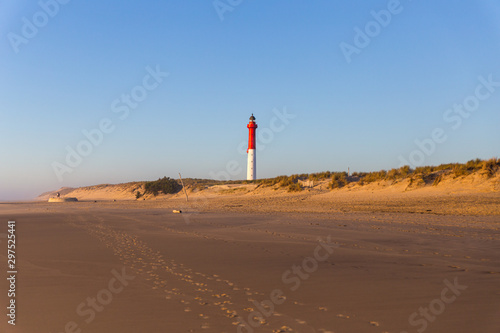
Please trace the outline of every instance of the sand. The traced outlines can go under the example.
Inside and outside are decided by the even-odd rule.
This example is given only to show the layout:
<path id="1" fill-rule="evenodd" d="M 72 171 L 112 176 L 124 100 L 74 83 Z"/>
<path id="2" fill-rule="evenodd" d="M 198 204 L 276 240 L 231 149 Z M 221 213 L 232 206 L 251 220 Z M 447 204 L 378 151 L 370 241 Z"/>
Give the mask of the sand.
<path id="1" fill-rule="evenodd" d="M 362 186 L 352 183 L 342 189 L 328 190 L 328 180 L 314 182 L 314 186 L 297 193 L 289 193 L 286 188 L 275 186 L 259 186 L 255 184 L 233 184 L 209 186 L 203 190 L 194 189 L 188 185 L 187 190 L 190 199 L 189 204 L 185 205 L 185 195 L 183 191 L 173 195 L 160 195 L 155 197 L 149 193 L 138 200 L 153 201 L 146 207 L 171 207 L 186 206 L 190 209 L 205 211 L 264 212 L 332 213 L 347 212 L 390 212 L 419 214 L 460 215 L 500 215 L 500 170 L 492 177 L 486 177 L 480 171 L 464 177 L 445 176 L 436 186 L 433 182 L 412 184 L 409 179 L 394 181 L 381 181 Z M 107 184 L 75 188 L 63 188 L 41 194 L 36 200 L 46 201 L 60 192 L 61 197 L 75 197 L 79 200 L 88 201 L 136 201 L 136 191 L 144 192 L 144 183 L 138 182 L 120 184 Z"/>
<path id="2" fill-rule="evenodd" d="M 230 196 L 213 193 L 192 195 L 188 204 L 181 196 L 167 200 L 0 204 L 0 233 L 6 233 L 8 220 L 16 220 L 18 241 L 17 322 L 15 329 L 9 326 L 5 317 L 0 322 L 0 332 L 108 332 L 392 332 L 500 332 L 500 221 L 498 192 L 441 194 L 417 193 L 351 193 L 347 191 L 288 194 L 277 192 L 272 196 L 246 192 Z M 2 304 L 7 304 L 7 281 L 3 280 L 0 286 Z M 6 250 L 1 250 L 0 261 L 6 262 Z M 6 249 L 6 238 L 0 238 L 0 247 Z M 183 214 L 173 214 L 172 209 L 181 209 Z M 269 305 L 266 310 L 259 302 Z"/>

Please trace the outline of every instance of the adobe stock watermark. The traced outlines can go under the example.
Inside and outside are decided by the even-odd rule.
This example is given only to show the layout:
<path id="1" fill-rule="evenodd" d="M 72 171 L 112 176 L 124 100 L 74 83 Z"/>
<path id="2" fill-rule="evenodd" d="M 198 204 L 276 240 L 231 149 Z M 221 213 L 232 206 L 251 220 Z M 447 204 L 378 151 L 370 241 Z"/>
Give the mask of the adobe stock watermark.
<path id="1" fill-rule="evenodd" d="M 461 295 L 462 291 L 466 290 L 468 286 L 459 284 L 458 277 L 455 277 L 453 283 L 446 279 L 443 282 L 446 287 L 442 289 L 440 296 L 429 303 L 427 307 L 420 307 L 418 311 L 414 312 L 409 316 L 408 321 L 411 326 L 416 328 L 417 333 L 423 333 L 431 323 L 435 322 L 438 316 L 445 312 L 446 306 L 456 301 L 457 297 Z M 410 333 L 407 331 L 401 331 L 401 333 Z"/>
<path id="2" fill-rule="evenodd" d="M 311 274 L 317 271 L 320 262 L 325 262 L 339 245 L 331 240 L 330 234 L 325 240 L 318 238 L 319 243 L 314 250 L 313 256 L 304 258 L 300 265 L 294 265 L 283 273 L 281 280 L 287 286 L 291 292 L 296 291 L 300 287 L 302 282 L 310 278 Z M 284 303 L 287 299 L 283 290 L 279 289 L 275 289 L 269 293 L 269 299 L 260 302 L 252 300 L 257 310 L 251 312 L 246 319 L 239 317 L 237 319 L 240 323 L 237 328 L 237 333 L 252 333 L 264 322 L 265 318 L 269 318 L 274 312 L 276 306 Z"/>
<path id="3" fill-rule="evenodd" d="M 296 115 L 288 112 L 287 107 L 283 107 L 281 111 L 275 107 L 272 112 L 274 116 L 271 118 L 267 127 L 258 128 L 256 140 L 257 151 L 263 151 L 274 139 L 276 134 L 283 132 L 290 123 L 292 119 L 296 118 Z M 243 171 L 243 166 L 236 160 L 231 160 L 226 163 L 225 169 L 217 172 L 211 171 L 209 172 L 209 176 L 213 179 L 221 181 L 227 181 L 236 176 L 240 175 Z M 190 213 L 183 214 L 183 218 L 186 224 L 190 224 L 192 215 L 198 213 L 197 209 L 202 209 L 208 205 L 208 199 L 203 195 L 196 197 L 194 203 L 187 203 L 186 205 L 189 209 Z M 247 142 L 242 140 L 236 148 L 237 152 L 242 155 L 246 155 L 246 150 Z"/>
<path id="4" fill-rule="evenodd" d="M 94 148 L 99 146 L 103 143 L 105 136 L 111 134 L 116 128 L 116 122 L 110 118 L 106 117 L 100 120 L 95 128 L 88 130 L 83 128 L 82 134 L 85 138 L 79 141 L 74 148 L 68 145 L 66 147 L 66 154 L 64 162 L 54 161 L 50 164 L 59 182 L 63 182 L 63 176 L 67 173 L 71 174 L 83 161 L 85 157 L 87 157 L 93 152 Z M 146 71 L 141 83 L 133 87 L 129 93 L 125 93 L 111 102 L 111 112 L 117 115 L 119 119 L 123 121 L 129 117 L 131 110 L 134 110 L 148 97 L 149 93 L 157 89 L 164 80 L 170 73 L 161 71 L 158 64 L 154 69 L 148 65 L 145 69 Z"/>
<path id="5" fill-rule="evenodd" d="M 374 18 L 366 23 L 363 29 L 359 28 L 358 26 L 354 27 L 354 34 L 352 45 L 343 41 L 339 44 L 340 49 L 345 59 L 349 65 L 352 61 L 353 54 L 359 55 L 363 49 L 364 49 L 370 44 L 372 40 L 380 34 L 382 30 L 390 24 L 394 16 L 400 14 L 404 9 L 399 0 L 389 0 L 385 9 L 378 11 L 372 10 L 369 14 Z"/>
<path id="6" fill-rule="evenodd" d="M 287 108 L 283 107 L 281 111 L 276 108 L 272 111 L 274 115 L 271 119 L 267 127 L 258 127 L 256 139 L 257 151 L 262 151 L 275 139 L 275 134 L 280 133 L 289 125 L 292 119 L 296 118 L 295 114 L 288 113 Z M 211 178 L 221 181 L 223 180 L 227 181 L 233 177 L 239 175 L 243 170 L 243 168 L 237 160 L 231 160 L 227 162 L 225 170 L 223 170 L 216 172 L 210 171 L 209 174 Z M 247 155 L 246 146 L 247 148 L 247 141 L 243 141 L 237 146 L 237 150 L 240 155 Z"/>
<path id="7" fill-rule="evenodd" d="M 221 22 L 225 19 L 224 15 L 228 12 L 232 12 L 235 8 L 242 4 L 244 0 L 213 0 L 212 4 Z"/>
<path id="8" fill-rule="evenodd" d="M 273 116 L 270 120 L 267 127 L 258 128 L 256 140 L 257 151 L 263 151 L 274 139 L 276 134 L 283 132 L 286 128 L 297 115 L 288 112 L 287 107 L 283 107 L 282 110 L 275 108 L 272 110 Z M 192 220 L 193 215 L 199 214 L 199 211 L 208 206 L 208 198 L 202 194 L 193 198 L 193 200 L 180 207 L 183 211 L 187 209 L 187 212 L 183 213 L 182 216 L 186 224 L 190 224 Z M 209 176 L 213 179 L 221 181 L 227 181 L 236 176 L 240 175 L 243 171 L 243 166 L 236 160 L 231 160 L 226 163 L 225 169 L 217 172 L 211 171 L 209 172 Z M 236 148 L 237 152 L 242 155 L 247 155 L 246 151 L 247 141 L 241 141 Z"/>
<path id="9" fill-rule="evenodd" d="M 125 271 L 125 267 L 123 267 L 120 273 L 114 269 L 110 272 L 113 276 L 109 281 L 106 288 L 102 289 L 96 293 L 95 297 L 88 297 L 77 306 L 75 311 L 82 319 L 85 324 L 88 325 L 94 321 L 98 313 L 103 312 L 106 306 L 108 306 L 113 300 L 115 296 L 119 294 L 128 286 L 130 281 L 134 280 L 136 276 L 128 275 Z M 83 323 L 78 323 L 75 321 L 68 321 L 62 330 L 58 330 L 57 333 L 81 333 L 84 331 L 82 328 Z"/>
<path id="10" fill-rule="evenodd" d="M 474 93 L 464 98 L 461 103 L 457 103 L 443 113 L 443 118 L 444 122 L 450 125 L 452 130 L 455 131 L 461 127 L 464 119 L 468 119 L 472 114 L 478 110 L 481 104 L 492 96 L 500 85 L 500 82 L 493 81 L 493 73 L 486 78 L 479 76 L 478 79 L 479 83 L 475 88 Z M 416 139 L 414 142 L 417 147 L 406 158 L 402 155 L 399 155 L 400 167 L 407 165 L 413 168 L 423 165 L 426 159 L 435 153 L 438 144 L 442 144 L 447 141 L 448 137 L 444 128 L 439 127 L 432 129 L 430 136 L 421 140 Z"/>
<path id="11" fill-rule="evenodd" d="M 26 17 L 21 17 L 22 24 L 19 33 L 10 32 L 6 35 L 13 50 L 17 54 L 20 50 L 20 46 L 28 44 L 31 39 L 35 38 L 38 34 L 40 29 L 44 28 L 49 22 L 53 18 L 59 13 L 62 5 L 66 5 L 71 0 L 40 0 L 38 3 L 40 10 L 34 13 L 30 19 Z"/>

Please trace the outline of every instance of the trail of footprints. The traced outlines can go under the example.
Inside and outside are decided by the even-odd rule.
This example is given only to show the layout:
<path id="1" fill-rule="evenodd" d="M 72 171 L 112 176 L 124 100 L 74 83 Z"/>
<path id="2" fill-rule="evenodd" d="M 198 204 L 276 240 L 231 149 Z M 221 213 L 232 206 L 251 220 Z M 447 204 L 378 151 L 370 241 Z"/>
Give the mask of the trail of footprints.
<path id="1" fill-rule="evenodd" d="M 200 322 L 198 328 L 203 329 L 211 329 L 211 321 L 220 322 L 221 316 L 226 318 L 231 324 L 236 326 L 240 325 L 238 318 L 247 318 L 249 313 L 254 312 L 254 297 L 264 300 L 266 295 L 246 287 L 241 287 L 236 284 L 217 275 L 210 275 L 195 271 L 171 259 L 165 259 L 159 252 L 152 249 L 137 237 L 104 225 L 103 217 L 95 217 L 96 222 L 91 223 L 79 216 L 79 221 L 73 224 L 78 227 L 85 229 L 88 233 L 96 237 L 115 253 L 126 266 L 131 268 L 136 274 L 141 276 L 152 285 L 152 289 L 164 293 L 166 300 L 178 302 L 186 313 L 193 313 Z M 261 327 L 268 327 L 273 333 L 286 332 L 299 332 L 301 325 L 307 325 L 306 321 L 292 318 L 276 311 L 272 316 L 260 322 Z M 162 226 L 164 230 L 174 233 L 227 242 L 224 238 L 205 235 L 195 231 L 184 231 Z M 311 240 L 301 237 L 291 236 L 265 230 L 247 227 L 248 230 L 269 234 L 274 237 L 293 238 L 299 240 Z M 355 319 L 356 315 L 337 314 L 336 317 L 350 320 Z M 339 243 L 342 247 L 367 248 L 359 245 Z M 395 251 L 390 248 L 380 248 L 376 246 L 372 248 L 378 251 Z M 328 308 L 319 306 L 315 309 L 320 312 L 328 312 Z M 327 333 L 334 332 L 319 327 L 318 332 Z M 369 325 L 378 327 L 379 323 L 375 321 L 369 321 Z M 296 301 L 290 303 L 300 306 L 307 306 Z M 125 218 L 145 223 L 129 216 Z M 194 290 L 194 291 L 187 294 L 185 290 Z M 433 255 L 442 255 L 434 251 Z M 165 273 L 169 273 L 169 278 L 165 277 Z M 289 326 L 282 325 L 285 321 Z M 402 251 L 408 253 L 407 249 Z M 461 268 L 456 266 L 450 268 Z"/>
<path id="2" fill-rule="evenodd" d="M 100 217 L 95 217 L 96 222 L 89 222 L 79 215 L 78 220 L 73 222 L 74 226 L 85 230 L 91 235 L 97 238 L 117 255 L 125 266 L 130 267 L 136 274 L 141 276 L 150 284 L 152 289 L 164 293 L 166 300 L 178 302 L 186 313 L 193 313 L 199 321 L 198 329 L 211 329 L 211 320 L 220 323 L 221 317 L 225 317 L 234 327 L 240 325 L 239 317 L 247 318 L 250 313 L 254 311 L 254 297 L 265 300 L 265 294 L 246 287 L 241 287 L 236 284 L 217 275 L 210 275 L 195 271 L 174 260 L 165 259 L 159 252 L 152 249 L 137 237 L 104 225 L 104 219 Z M 261 329 L 267 327 L 274 332 L 299 332 L 301 325 L 307 325 L 306 321 L 292 318 L 282 313 L 275 312 L 272 316 L 261 320 L 260 325 Z M 297 302 L 292 302 L 298 306 L 304 306 L 305 304 Z M 320 307 L 317 311 L 327 311 L 325 307 Z M 318 330 L 327 333 L 331 331 L 323 329 Z M 166 278 L 164 273 L 168 273 L 170 278 Z M 283 326 L 284 321 L 289 326 Z"/>
<path id="3" fill-rule="evenodd" d="M 264 229 L 259 229 L 254 227 L 244 226 L 240 226 L 239 228 L 255 232 L 264 233 L 275 238 L 293 239 L 301 241 L 315 241 L 312 237 L 307 237 L 283 234 L 284 233 L 275 232 Z M 374 250 L 378 252 L 396 252 L 408 254 L 414 253 L 417 254 L 424 254 L 420 251 L 416 251 L 402 250 L 398 251 L 391 248 L 388 248 L 376 246 L 362 246 L 355 243 L 350 244 L 341 242 L 339 242 L 338 245 L 345 248 L 350 247 L 358 249 Z M 208 239 L 229 242 L 228 240 L 220 237 L 210 236 L 194 231 L 186 231 L 174 229 L 166 226 L 161 226 L 165 230 L 174 233 L 198 237 Z M 199 224 L 207 224 L 218 227 L 228 228 L 227 225 L 216 223 L 195 221 Z M 449 254 L 443 254 L 436 252 L 429 252 L 428 255 L 448 257 L 453 257 Z M 448 267 L 454 269 L 462 271 L 467 271 L 467 268 L 454 265 L 448 265 Z M 338 314 L 337 317 L 347 319 L 354 319 L 354 315 L 349 316 L 349 315 Z M 379 324 L 375 321 L 370 321 L 370 325 L 379 327 Z M 320 332 L 328 333 L 329 331 L 323 329 L 319 329 Z M 319 311 L 328 311 L 323 307 L 319 307 Z M 276 330 L 276 332 L 290 332 L 287 330 Z M 285 255 L 291 255 L 283 251 L 279 251 Z M 138 220 L 128 217 L 123 217 L 126 218 L 135 220 L 139 222 Z M 296 320 L 297 323 L 302 323 L 302 320 Z M 272 252 L 263 248 L 262 248 L 266 252 Z M 466 259 L 471 259 L 473 258 L 465 256 Z M 429 266 L 426 264 L 421 264 L 421 266 Z M 291 331 L 294 331 L 284 326 L 282 326 Z M 327 259 L 326 263 L 331 263 Z M 487 272 L 492 274 L 497 272 Z M 255 247 L 249 244 L 247 246 Z M 296 302 L 295 302 L 295 304 L 301 304 Z"/>

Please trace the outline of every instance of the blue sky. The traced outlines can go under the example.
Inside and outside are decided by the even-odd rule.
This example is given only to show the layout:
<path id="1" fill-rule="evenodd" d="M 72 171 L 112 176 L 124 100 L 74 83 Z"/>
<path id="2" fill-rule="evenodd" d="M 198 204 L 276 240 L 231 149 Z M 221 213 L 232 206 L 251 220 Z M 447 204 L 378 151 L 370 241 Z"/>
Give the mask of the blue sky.
<path id="1" fill-rule="evenodd" d="M 0 200 L 30 199 L 42 192 L 62 187 L 147 180 L 165 176 L 176 177 L 179 171 L 186 177 L 208 178 L 231 171 L 231 179 L 244 179 L 246 175 L 246 156 L 237 149 L 247 138 L 246 124 L 251 113 L 255 113 L 261 134 L 257 157 L 259 178 L 296 173 L 323 171 L 370 171 L 398 167 L 403 159 L 428 165 L 499 156 L 500 123 L 500 74 L 500 5 L 495 1 L 386 1 L 355 2 L 349 1 L 230 1 L 112 1 L 98 2 L 42 0 L 40 1 L 0 2 Z M 103 119 L 108 119 L 113 130 L 104 134 L 74 168 L 66 162 L 68 149 L 86 148 L 83 131 L 95 130 Z M 134 91 L 142 98 L 123 120 L 112 104 Z M 148 74 L 148 69 L 168 73 L 159 83 L 147 77 L 147 84 L 158 83 L 154 89 L 144 90 L 143 81 Z M 471 111 L 464 116 L 449 110 L 467 100 Z M 358 49 L 347 58 L 340 46 L 348 44 Z M 367 45 L 355 43 L 359 29 L 366 35 Z M 275 116 L 284 112 L 293 115 L 285 123 Z M 442 129 L 440 140 L 436 141 L 431 137 L 434 129 Z M 72 172 L 54 172 L 54 165 L 64 166 Z M 494 83 L 488 87 L 479 87 L 487 78 Z M 385 21 L 377 22 L 372 12 L 378 13 Z M 478 88 L 484 98 L 473 100 Z M 227 10 L 218 12 L 213 3 Z M 29 30 L 31 23 L 37 31 Z"/>

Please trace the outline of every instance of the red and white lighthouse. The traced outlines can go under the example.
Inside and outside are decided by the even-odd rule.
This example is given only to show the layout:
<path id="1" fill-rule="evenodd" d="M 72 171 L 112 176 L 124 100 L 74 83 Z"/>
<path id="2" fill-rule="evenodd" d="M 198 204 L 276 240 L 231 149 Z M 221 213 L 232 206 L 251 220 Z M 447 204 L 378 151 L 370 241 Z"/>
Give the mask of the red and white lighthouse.
<path id="1" fill-rule="evenodd" d="M 256 144 L 255 133 L 258 126 L 255 122 L 255 118 L 252 113 L 250 121 L 247 127 L 249 130 L 249 139 L 247 153 L 248 157 L 247 168 L 247 180 L 256 180 Z"/>

